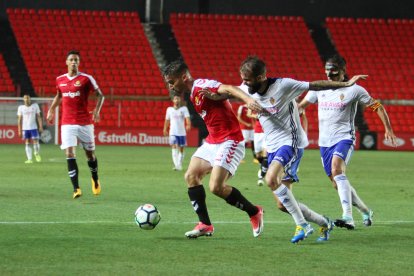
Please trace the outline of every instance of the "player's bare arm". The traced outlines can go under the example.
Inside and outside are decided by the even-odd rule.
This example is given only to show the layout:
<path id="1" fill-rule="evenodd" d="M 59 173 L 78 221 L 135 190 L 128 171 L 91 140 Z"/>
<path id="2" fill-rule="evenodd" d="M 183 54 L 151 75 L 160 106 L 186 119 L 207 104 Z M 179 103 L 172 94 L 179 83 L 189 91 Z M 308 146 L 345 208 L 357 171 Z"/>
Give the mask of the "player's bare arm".
<path id="1" fill-rule="evenodd" d="M 94 122 L 99 122 L 100 120 L 100 112 L 104 102 L 105 97 L 104 96 L 101 90 L 99 88 L 95 90 L 97 98 L 97 103 L 95 108 L 93 111 L 93 118 L 92 118 Z"/>
<path id="2" fill-rule="evenodd" d="M 163 134 L 164 136 L 168 136 L 169 132 L 168 134 L 168 129 L 170 124 L 170 120 L 168 120 L 166 119 L 164 123 Z"/>
<path id="3" fill-rule="evenodd" d="M 385 129 L 385 131 L 384 135 L 386 140 L 391 142 L 393 146 L 397 146 L 396 136 L 393 131 L 389 117 L 384 107 L 379 101 L 372 99 L 371 103 L 366 106 L 372 110 L 372 111 L 376 112 L 383 124 Z"/>
<path id="4" fill-rule="evenodd" d="M 186 130 L 188 133 L 191 129 L 191 122 L 190 118 L 185 118 L 186 124 Z"/>
<path id="5" fill-rule="evenodd" d="M 304 109 L 312 103 L 309 102 L 305 99 L 304 99 L 298 104 L 298 108 L 300 108 Z"/>
<path id="6" fill-rule="evenodd" d="M 349 80 L 345 82 L 335 81 L 324 80 L 314 81 L 309 83 L 309 90 L 319 91 L 320 90 L 334 89 L 339 88 L 348 87 L 353 85 L 358 81 L 362 79 L 363 80 L 367 79 L 368 75 L 355 75 Z"/>
<path id="7" fill-rule="evenodd" d="M 224 84 L 219 87 L 218 92 L 219 93 L 229 94 L 230 95 L 245 102 L 247 107 L 252 110 L 257 112 L 261 112 L 264 110 L 263 109 L 258 102 L 257 102 L 238 87 L 237 86 L 229 85 L 224 85 Z"/>
<path id="8" fill-rule="evenodd" d="M 40 114 L 37 114 L 36 116 L 38 125 L 38 129 L 41 134 L 43 131 L 43 127 L 42 116 L 41 118 Z"/>
<path id="9" fill-rule="evenodd" d="M 54 114 L 57 107 L 60 105 L 61 101 L 61 96 L 59 91 L 53 100 L 49 110 L 48 111 L 47 116 L 47 120 L 49 123 L 53 123 Z"/>
<path id="10" fill-rule="evenodd" d="M 20 114 L 18 117 L 18 136 L 21 137 L 22 137 L 22 117 Z"/>

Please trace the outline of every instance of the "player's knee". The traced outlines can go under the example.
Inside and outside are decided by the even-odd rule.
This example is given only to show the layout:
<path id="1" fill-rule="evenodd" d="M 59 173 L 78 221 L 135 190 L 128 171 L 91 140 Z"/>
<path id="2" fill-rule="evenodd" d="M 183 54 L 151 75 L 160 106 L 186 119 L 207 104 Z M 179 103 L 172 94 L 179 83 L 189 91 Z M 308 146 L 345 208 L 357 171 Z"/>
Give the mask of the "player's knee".
<path id="1" fill-rule="evenodd" d="M 218 196 L 222 195 L 223 192 L 223 188 L 219 185 L 210 185 L 210 192 L 217 196 Z"/>
<path id="2" fill-rule="evenodd" d="M 332 178 L 343 173 L 342 169 L 338 168 L 332 168 L 331 172 L 332 176 Z"/>

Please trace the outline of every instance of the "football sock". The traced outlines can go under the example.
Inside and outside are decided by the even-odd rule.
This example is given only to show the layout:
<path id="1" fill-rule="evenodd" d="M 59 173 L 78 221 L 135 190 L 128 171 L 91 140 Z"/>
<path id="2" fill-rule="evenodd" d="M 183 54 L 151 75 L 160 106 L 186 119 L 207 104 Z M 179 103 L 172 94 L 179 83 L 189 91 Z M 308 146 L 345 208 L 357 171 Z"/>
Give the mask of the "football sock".
<path id="1" fill-rule="evenodd" d="M 26 144 L 25 148 L 27 159 L 30 160 L 32 159 L 32 149 L 30 145 L 31 144 Z"/>
<path id="2" fill-rule="evenodd" d="M 246 212 L 247 212 L 250 217 L 256 215 L 258 211 L 258 208 L 251 203 L 241 194 L 239 190 L 238 190 L 234 187 L 232 187 L 232 190 L 228 197 L 225 199 L 227 203 Z"/>
<path id="3" fill-rule="evenodd" d="M 204 185 L 200 185 L 188 188 L 188 194 L 192 205 L 194 210 L 198 216 L 200 222 L 207 225 L 211 225 L 211 221 L 210 221 L 206 204 L 206 197 L 205 190 L 203 186 Z"/>
<path id="4" fill-rule="evenodd" d="M 261 162 L 261 174 L 262 178 L 264 178 L 267 172 L 268 168 L 268 160 L 267 155 L 265 158 L 264 156 Z"/>
<path id="5" fill-rule="evenodd" d="M 360 198 L 356 192 L 356 190 L 351 186 L 352 204 L 356 207 L 362 212 L 365 213 L 369 212 L 369 209 L 365 204 Z"/>
<path id="6" fill-rule="evenodd" d="M 39 154 L 40 150 L 40 144 L 38 143 L 34 144 L 33 145 L 34 153 L 37 154 Z"/>
<path id="7" fill-rule="evenodd" d="M 298 225 L 302 225 L 306 223 L 307 223 L 297 202 L 291 191 L 283 184 L 282 184 L 274 191 L 272 192 L 275 194 L 286 209 L 293 218 L 297 226 Z"/>
<path id="8" fill-rule="evenodd" d="M 298 204 L 301 210 L 304 217 L 307 221 L 316 223 L 317 224 L 320 226 L 327 226 L 328 223 L 327 219 L 323 216 L 310 209 L 309 207 L 302 203 L 298 202 Z"/>
<path id="9" fill-rule="evenodd" d="M 90 169 L 93 180 L 96 181 L 98 180 L 98 162 L 96 157 L 95 160 L 88 160 L 88 165 Z"/>
<path id="10" fill-rule="evenodd" d="M 177 167 L 178 165 L 178 149 L 174 148 L 172 148 L 172 157 L 174 166 Z"/>
<path id="11" fill-rule="evenodd" d="M 179 151 L 178 152 L 178 157 L 177 161 L 178 159 L 177 165 L 180 167 L 182 167 L 183 160 L 184 158 L 184 153 Z"/>
<path id="12" fill-rule="evenodd" d="M 352 217 L 352 199 L 351 186 L 345 174 L 335 175 L 334 179 L 337 185 L 338 191 L 338 195 L 339 195 L 343 211 L 343 217 L 353 218 Z"/>
<path id="13" fill-rule="evenodd" d="M 76 158 L 67 158 L 68 170 L 68 174 L 71 180 L 73 186 L 75 190 L 79 188 L 78 177 L 78 168 L 76 160 Z"/>

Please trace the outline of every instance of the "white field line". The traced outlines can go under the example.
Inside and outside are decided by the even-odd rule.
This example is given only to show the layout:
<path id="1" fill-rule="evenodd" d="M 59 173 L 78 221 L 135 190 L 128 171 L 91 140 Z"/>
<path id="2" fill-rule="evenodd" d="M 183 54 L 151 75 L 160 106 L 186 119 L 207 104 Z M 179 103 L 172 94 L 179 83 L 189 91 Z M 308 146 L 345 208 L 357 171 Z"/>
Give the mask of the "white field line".
<path id="1" fill-rule="evenodd" d="M 20 225 L 29 224 L 134 224 L 133 219 L 131 222 L 113 221 L 0 221 L 0 225 L 17 225 L 22 224 Z M 374 225 L 381 225 L 402 224 L 413 224 L 414 221 L 409 221 L 398 220 L 394 221 L 374 221 Z M 214 224 L 248 224 L 251 222 L 245 221 L 214 221 Z M 163 221 L 162 219 L 161 224 L 191 224 L 198 223 L 194 221 L 190 222 Z M 265 219 L 265 224 L 292 224 L 294 221 L 266 221 Z"/>

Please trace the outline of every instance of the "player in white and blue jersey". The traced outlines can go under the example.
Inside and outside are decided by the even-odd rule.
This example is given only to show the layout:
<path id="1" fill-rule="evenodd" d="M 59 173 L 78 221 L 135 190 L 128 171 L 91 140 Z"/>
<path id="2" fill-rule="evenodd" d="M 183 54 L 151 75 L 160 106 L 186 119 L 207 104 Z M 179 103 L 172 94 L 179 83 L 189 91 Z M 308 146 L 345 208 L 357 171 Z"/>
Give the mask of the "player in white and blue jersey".
<path id="1" fill-rule="evenodd" d="M 327 241 L 333 224 L 329 219 L 315 212 L 302 203 L 297 202 L 291 190 L 291 184 L 298 181 L 297 171 L 304 149 L 309 143 L 300 122 L 298 108 L 295 98 L 309 89 L 316 90 L 344 87 L 354 84 L 358 80 L 367 76 L 356 76 L 348 82 L 332 82 L 326 81 L 304 82 L 286 78 L 266 78 L 266 64 L 257 57 L 251 56 L 242 62 L 240 69 L 240 74 L 244 84 L 247 88 L 249 94 L 261 105 L 264 110 L 258 117 L 264 131 L 269 167 L 265 179 L 277 200 L 279 209 L 289 213 L 296 223 L 296 230 L 291 242 L 296 243 L 305 238 L 312 233 L 313 229 L 308 221 L 316 223 L 320 226 L 320 236 L 317 241 Z"/>
<path id="2" fill-rule="evenodd" d="M 355 225 L 352 213 L 352 204 L 362 213 L 364 225 L 369 226 L 372 224 L 372 217 L 373 213 L 360 198 L 350 183 L 345 173 L 346 167 L 349 162 L 354 149 L 355 139 L 355 128 L 354 121 L 358 103 L 362 103 L 378 114 L 384 125 L 385 129 L 385 138 L 396 145 L 396 139 L 391 126 L 389 118 L 383 106 L 377 101 L 372 98 L 364 88 L 358 85 L 332 90 L 314 91 L 310 91 L 299 105 L 304 108 L 312 103 L 318 103 L 319 135 L 319 142 L 321 157 L 324 169 L 327 175 L 331 180 L 339 195 L 343 211 L 342 218 L 337 220 L 335 224 L 340 227 L 344 227 L 348 229 L 354 229 Z M 346 81 L 346 61 L 340 56 L 336 55 L 326 61 L 325 68 L 328 80 L 341 82 Z"/>
<path id="3" fill-rule="evenodd" d="M 25 162 L 27 165 L 33 163 L 32 158 L 32 149 L 30 145 L 32 143 L 33 145 L 34 155 L 37 162 L 41 162 L 40 150 L 39 137 L 39 133 L 43 132 L 43 129 L 41 113 L 38 103 L 32 103 L 30 95 L 24 95 L 23 97 L 24 105 L 20 105 L 17 112 L 18 120 L 18 135 L 25 140 L 25 148 L 27 159 Z"/>
<path id="4" fill-rule="evenodd" d="M 184 157 L 184 148 L 187 144 L 186 139 L 186 134 L 191 128 L 191 124 L 190 115 L 187 107 L 181 105 L 181 97 L 177 95 L 173 95 L 172 99 L 173 103 L 173 106 L 167 108 L 163 131 L 164 135 L 165 136 L 169 135 L 169 142 L 171 146 L 172 150 L 172 157 L 174 165 L 174 170 L 181 171 Z"/>

